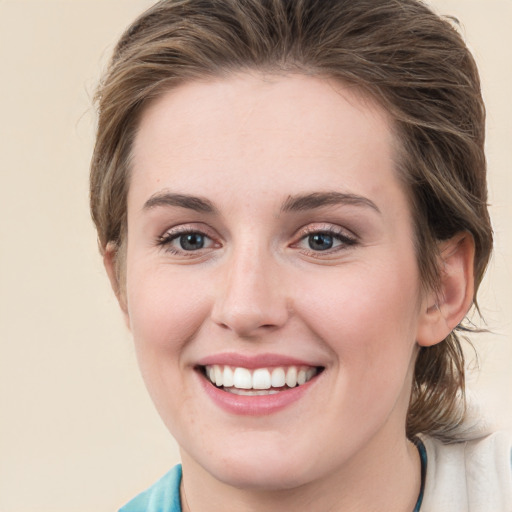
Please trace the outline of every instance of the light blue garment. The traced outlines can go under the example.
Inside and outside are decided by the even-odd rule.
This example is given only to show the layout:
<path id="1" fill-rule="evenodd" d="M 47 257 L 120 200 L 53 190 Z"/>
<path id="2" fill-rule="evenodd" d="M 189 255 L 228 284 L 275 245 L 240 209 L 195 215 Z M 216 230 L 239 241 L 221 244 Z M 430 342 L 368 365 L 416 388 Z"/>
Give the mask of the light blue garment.
<path id="1" fill-rule="evenodd" d="M 180 495 L 180 486 L 182 475 L 182 466 L 178 464 L 148 489 L 140 494 L 119 510 L 119 512 L 181 512 Z"/>

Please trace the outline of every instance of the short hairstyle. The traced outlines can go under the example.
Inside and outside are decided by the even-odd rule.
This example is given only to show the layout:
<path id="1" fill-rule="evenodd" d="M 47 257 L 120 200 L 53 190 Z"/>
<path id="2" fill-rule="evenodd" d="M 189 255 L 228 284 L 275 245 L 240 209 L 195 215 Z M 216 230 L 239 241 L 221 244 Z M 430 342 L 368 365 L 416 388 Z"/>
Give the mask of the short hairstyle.
<path id="1" fill-rule="evenodd" d="M 477 67 L 452 19 L 440 17 L 419 0 L 162 0 L 141 15 L 125 32 L 118 43 L 96 96 L 99 115 L 96 143 L 91 166 L 90 193 L 91 209 L 102 252 L 110 244 L 118 249 L 120 262 L 127 234 L 127 193 L 130 181 L 130 154 L 140 117 L 148 103 L 179 84 L 197 80 L 225 77 L 248 70 L 284 74 L 298 73 L 334 79 L 353 87 L 378 103 L 390 115 L 398 146 L 397 175 L 408 193 L 415 229 L 416 254 L 423 286 L 435 290 L 439 282 L 439 243 L 462 231 L 470 233 L 475 241 L 475 296 L 492 251 L 492 232 L 487 207 L 486 166 L 484 151 L 485 115 Z M 417 359 L 405 431 L 410 438 L 420 432 L 448 439 L 464 417 L 464 357 L 458 335 L 453 331 L 444 341 L 431 347 L 421 347 Z M 460 324 L 455 330 L 467 329 Z"/>

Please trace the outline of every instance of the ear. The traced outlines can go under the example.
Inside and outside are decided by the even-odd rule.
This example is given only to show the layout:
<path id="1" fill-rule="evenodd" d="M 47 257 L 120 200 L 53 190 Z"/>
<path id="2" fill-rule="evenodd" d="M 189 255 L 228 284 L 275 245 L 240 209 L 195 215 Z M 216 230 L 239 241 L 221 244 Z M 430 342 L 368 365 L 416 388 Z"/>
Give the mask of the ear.
<path id="1" fill-rule="evenodd" d="M 440 244 L 440 260 L 439 264 L 440 284 L 439 289 L 429 294 L 423 302 L 421 315 L 419 321 L 417 336 L 417 343 L 421 346 L 431 346 L 443 341 L 462 320 L 469 310 L 473 302 L 474 288 L 474 255 L 475 249 L 473 237 L 468 232 L 463 232 Z"/>
<path id="2" fill-rule="evenodd" d="M 116 243 L 109 242 L 106 247 L 103 253 L 103 263 L 110 281 L 111 287 L 115 294 L 123 314 L 128 329 L 130 329 L 130 325 L 126 297 L 125 288 L 120 281 L 121 277 L 120 277 L 118 257 L 119 257 L 119 249 Z"/>

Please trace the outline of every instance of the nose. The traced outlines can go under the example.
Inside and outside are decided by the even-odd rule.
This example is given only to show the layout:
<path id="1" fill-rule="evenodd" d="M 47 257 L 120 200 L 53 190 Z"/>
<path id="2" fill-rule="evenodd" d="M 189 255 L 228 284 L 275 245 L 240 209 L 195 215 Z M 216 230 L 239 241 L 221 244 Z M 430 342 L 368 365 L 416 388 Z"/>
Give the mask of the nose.
<path id="1" fill-rule="evenodd" d="M 273 331 L 283 326 L 287 321 L 290 314 L 290 302 L 288 298 L 279 266 L 271 254 L 266 254 L 262 251 L 254 251 L 254 247 L 239 251 L 226 261 L 226 270 L 223 274 L 223 279 L 218 288 L 212 311 L 212 318 L 215 323 L 225 329 L 229 329 L 240 337 L 250 338 L 259 336 L 266 332 Z"/>

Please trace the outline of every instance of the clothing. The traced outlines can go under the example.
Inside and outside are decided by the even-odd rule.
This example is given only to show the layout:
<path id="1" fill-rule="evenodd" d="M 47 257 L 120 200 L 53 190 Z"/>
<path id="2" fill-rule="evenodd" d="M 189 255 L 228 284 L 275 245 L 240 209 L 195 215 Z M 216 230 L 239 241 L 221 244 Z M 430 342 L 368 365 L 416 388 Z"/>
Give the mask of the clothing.
<path id="1" fill-rule="evenodd" d="M 419 436 L 417 442 L 422 461 L 422 473 L 425 477 L 422 483 L 422 490 L 415 511 L 426 512 L 512 512 L 512 433 L 504 431 L 466 441 L 449 444 L 445 444 L 427 436 Z M 182 474 L 181 465 L 177 465 L 152 486 L 119 510 L 119 512 L 181 512 L 180 497 L 180 486 Z"/>
<path id="2" fill-rule="evenodd" d="M 414 441 L 419 453 L 421 465 L 421 483 L 420 492 L 413 512 L 420 512 L 423 500 L 424 494 L 427 465 L 427 455 L 425 446 L 421 439 L 417 438 Z"/>
<path id="3" fill-rule="evenodd" d="M 512 512 L 512 432 L 502 431 L 496 433 L 470 440 L 451 444 L 445 444 L 427 436 L 419 436 L 425 446 L 427 454 L 427 469 L 423 501 L 420 512 Z"/>
<path id="4" fill-rule="evenodd" d="M 177 465 L 167 473 L 159 480 L 149 488 L 136 497 L 119 510 L 119 512 L 181 512 L 180 495 L 180 486 L 182 475 L 182 470 L 181 465 Z"/>

